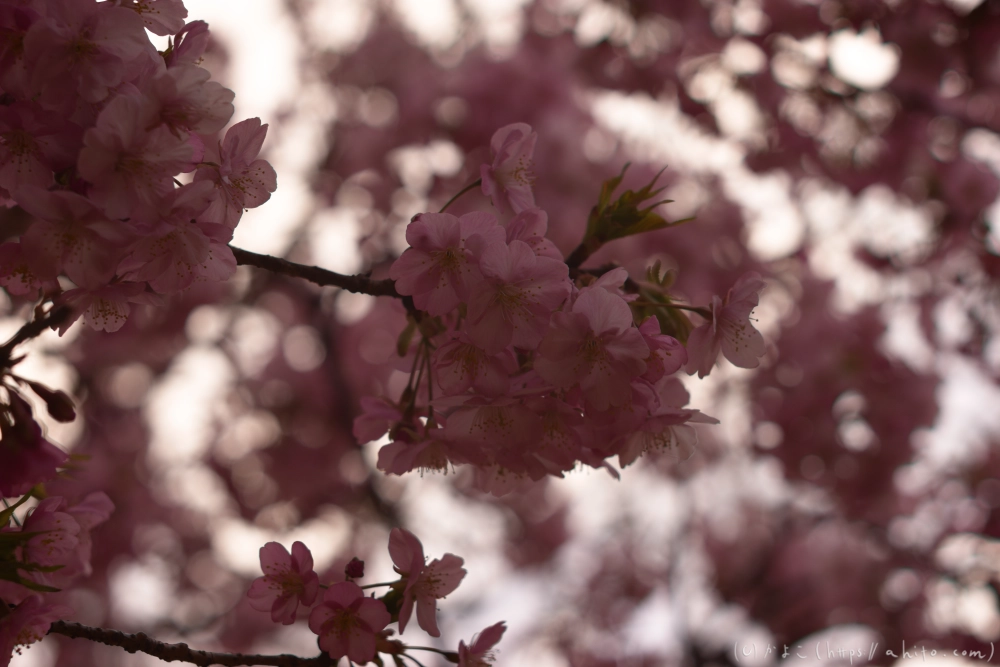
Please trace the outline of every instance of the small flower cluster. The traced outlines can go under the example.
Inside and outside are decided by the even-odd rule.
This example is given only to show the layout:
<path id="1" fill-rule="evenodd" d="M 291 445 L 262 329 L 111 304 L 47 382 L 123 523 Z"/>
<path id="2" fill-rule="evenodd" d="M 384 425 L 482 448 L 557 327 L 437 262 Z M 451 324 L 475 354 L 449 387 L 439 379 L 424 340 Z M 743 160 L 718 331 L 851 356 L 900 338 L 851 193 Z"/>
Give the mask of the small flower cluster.
<path id="1" fill-rule="evenodd" d="M 548 214 L 534 205 L 528 168 L 537 136 L 526 124 L 515 124 L 498 130 L 492 141 L 494 161 L 482 167 L 483 189 L 499 210 L 512 209 L 515 215 L 504 222 L 488 211 L 456 216 L 445 212 L 417 214 L 405 231 L 409 247 L 389 270 L 398 292 L 411 297 L 418 314 L 400 339 L 400 354 L 412 356 L 411 381 L 399 400 L 363 398 L 363 414 L 355 420 L 354 434 L 364 443 L 389 433 L 392 442 L 380 449 L 378 467 L 398 475 L 416 469 L 446 470 L 454 464 L 472 464 L 480 487 L 499 496 L 546 475 L 560 476 L 581 462 L 598 468 L 614 455 L 624 467 L 649 450 L 690 456 L 697 438 L 691 423 L 718 423 L 714 419 L 685 406 L 689 397 L 674 374 L 682 369 L 706 375 L 721 351 L 738 366 L 755 367 L 764 351 L 763 339 L 748 320 L 764 282 L 755 274 L 747 274 L 723 301 L 716 297 L 710 309 L 692 309 L 704 314 L 707 322 L 693 331 L 687 348 L 677 338 L 663 333 L 656 317 L 636 318 L 649 305 L 637 303 L 638 291 L 626 289 L 630 277 L 623 267 L 597 274 L 582 272 L 575 282 L 570 279 L 571 268 L 546 235 Z M 629 192 L 622 207 L 641 198 Z M 677 308 L 667 299 L 660 300 L 661 308 Z"/>
<path id="2" fill-rule="evenodd" d="M 437 624 L 437 602 L 456 590 L 465 574 L 461 557 L 449 554 L 427 563 L 421 542 L 409 531 L 397 528 L 390 532 L 389 552 L 400 579 L 394 582 L 359 586 L 354 580 L 364 576 L 363 562 L 355 558 L 345 567 L 345 581 L 325 585 L 320 583 L 309 549 L 302 542 L 295 542 L 290 553 L 280 544 L 272 541 L 260 549 L 260 560 L 264 576 L 254 580 L 247 593 L 251 606 L 258 611 L 269 612 L 274 623 L 291 624 L 296 620 L 300 607 L 312 607 L 308 617 L 308 626 L 318 637 L 319 647 L 335 660 L 346 656 L 351 663 L 362 664 L 374 661 L 382 664 L 375 654 L 384 653 L 396 657 L 416 648 L 390 638 L 394 631 L 385 629 L 391 622 L 398 622 L 399 634 L 403 634 L 416 606 L 417 624 L 433 637 L 441 636 Z M 490 650 L 500 639 L 506 627 L 501 623 L 486 629 L 470 648 L 461 641 L 458 652 L 442 652 L 446 657 L 464 667 L 484 667 L 492 662 Z M 364 589 L 384 586 L 390 589 L 382 598 L 365 597 Z M 320 600 L 319 588 L 325 589 Z"/>
<path id="3" fill-rule="evenodd" d="M 226 280 L 237 264 L 228 244 L 244 209 L 259 206 L 276 189 L 276 175 L 268 163 L 257 158 L 268 127 L 255 118 L 232 125 L 220 143 L 215 136 L 233 116 L 233 92 L 210 80 L 209 72 L 198 65 L 208 44 L 208 25 L 198 20 L 185 25 L 186 10 L 180 0 L 29 0 L 0 3 L 0 93 L 0 203 L 20 205 L 34 220 L 17 241 L 0 244 L 0 284 L 13 294 L 44 294 L 72 307 L 75 314 L 60 325 L 63 332 L 81 313 L 91 328 L 115 332 L 124 324 L 132 303 L 153 303 L 196 282 Z M 165 52 L 156 52 L 145 31 L 173 38 Z M 62 292 L 59 278 L 70 280 L 72 288 Z M 174 177 L 194 173 L 184 186 Z"/>
<path id="4" fill-rule="evenodd" d="M 52 622 L 68 616 L 73 610 L 49 598 L 47 594 L 65 588 L 91 572 L 91 530 L 108 520 L 115 506 L 104 492 L 94 492 L 72 506 L 64 497 L 46 497 L 18 524 L 10 525 L 15 509 L 31 498 L 27 494 L 9 508 L 0 513 L 0 569 L 4 575 L 0 581 L 0 666 L 6 667 L 13 653 L 20 653 L 22 647 L 39 640 L 47 633 Z"/>

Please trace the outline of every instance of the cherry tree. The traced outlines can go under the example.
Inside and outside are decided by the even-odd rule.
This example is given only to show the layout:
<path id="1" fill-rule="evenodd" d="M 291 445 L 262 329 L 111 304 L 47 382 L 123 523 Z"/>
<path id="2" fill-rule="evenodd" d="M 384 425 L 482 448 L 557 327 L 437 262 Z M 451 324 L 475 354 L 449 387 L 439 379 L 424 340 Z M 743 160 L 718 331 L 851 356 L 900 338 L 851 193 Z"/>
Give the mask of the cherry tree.
<path id="1" fill-rule="evenodd" d="M 357 3 L 358 29 L 350 40 L 323 42 L 330 5 L 288 0 L 280 10 L 300 42 L 303 89 L 271 118 L 234 118 L 242 91 L 225 87 L 226 50 L 180 0 L 0 0 L 0 197 L 0 283 L 9 338 L 0 348 L 0 661 L 131 665 L 129 653 L 205 665 L 429 664 L 688 664 L 775 661 L 825 642 L 886 663 L 907 644 L 966 657 L 1000 635 L 996 595 L 996 421 L 998 240 L 994 220 L 1000 162 L 997 15 L 993 3 L 869 2 L 532 2 L 493 16 L 478 2 L 455 3 L 451 36 L 430 41 L 406 3 Z M 330 102 L 306 183 L 312 208 L 277 252 L 258 252 L 238 243 L 244 213 L 274 211 L 285 182 L 277 148 L 314 97 Z M 331 234 L 355 256 L 356 271 L 334 271 L 321 252 Z"/>

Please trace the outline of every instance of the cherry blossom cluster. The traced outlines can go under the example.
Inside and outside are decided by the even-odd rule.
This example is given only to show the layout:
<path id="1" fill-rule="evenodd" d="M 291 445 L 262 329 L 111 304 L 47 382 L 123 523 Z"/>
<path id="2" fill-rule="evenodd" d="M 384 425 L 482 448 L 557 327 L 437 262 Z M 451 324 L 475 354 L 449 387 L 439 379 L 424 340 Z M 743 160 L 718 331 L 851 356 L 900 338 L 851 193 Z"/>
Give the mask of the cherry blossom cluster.
<path id="1" fill-rule="evenodd" d="M 364 576 L 364 563 L 355 557 L 345 568 L 344 581 L 321 584 L 309 549 L 301 542 L 293 543 L 291 553 L 278 542 L 269 542 L 259 551 L 263 576 L 254 580 L 247 593 L 253 609 L 270 613 L 272 621 L 286 625 L 294 623 L 301 609 L 308 608 L 308 627 L 317 635 L 320 649 L 336 660 L 346 656 L 351 663 L 366 664 L 373 661 L 383 664 L 377 654 L 390 654 L 399 665 L 399 657 L 413 650 L 428 650 L 438 652 L 461 667 L 484 667 L 492 662 L 492 649 L 506 629 L 502 622 L 485 629 L 470 645 L 460 642 L 457 653 L 410 646 L 390 637 L 395 634 L 388 624 L 398 623 L 399 634 L 403 634 L 416 608 L 417 625 L 433 637 L 440 637 L 437 621 L 437 602 L 456 590 L 465 575 L 462 558 L 450 553 L 426 563 L 422 545 L 414 534 L 396 527 L 390 533 L 389 552 L 399 579 L 392 582 L 360 586 L 354 581 Z M 365 596 L 365 589 L 388 587 L 388 592 L 380 598 Z"/>
<path id="2" fill-rule="evenodd" d="M 570 265 L 546 235 L 548 215 L 534 204 L 530 166 L 537 135 L 524 123 L 502 127 L 492 139 L 493 162 L 482 167 L 482 189 L 499 211 L 513 210 L 512 218 L 501 220 L 491 212 L 477 211 L 458 216 L 443 212 L 418 214 L 406 227 L 409 247 L 389 269 L 398 293 L 411 297 L 416 311 L 400 339 L 399 352 L 412 369 L 409 384 L 397 401 L 387 397 L 362 399 L 363 414 L 355 420 L 354 433 L 362 443 L 389 434 L 391 441 L 379 452 L 378 467 L 388 473 L 401 474 L 414 470 L 446 470 L 459 463 L 473 466 L 478 486 L 499 496 L 546 475 L 560 476 L 581 463 L 600 468 L 614 455 L 624 467 L 645 452 L 664 451 L 687 458 L 698 439 L 690 424 L 718 421 L 686 406 L 689 396 L 675 375 L 683 369 L 706 376 L 721 352 L 738 367 L 755 368 L 766 348 L 749 318 L 765 282 L 755 272 L 743 276 L 724 299 L 715 296 L 709 309 L 680 306 L 667 298 L 657 269 L 643 290 L 619 267 L 597 274 Z M 596 209 L 585 242 L 596 248 L 604 240 L 653 229 L 651 207 L 640 211 L 635 202 L 653 194 L 650 186 L 637 193 L 627 192 L 613 204 L 604 193 L 601 212 Z M 698 311 L 706 321 L 691 332 L 686 344 L 663 332 L 655 311 Z M 639 299 L 646 292 L 654 301 Z"/>
<path id="3" fill-rule="evenodd" d="M 200 20 L 185 24 L 186 10 L 180 0 L 1 0 L 0 11 L 0 201 L 18 205 L 33 218 L 19 240 L 0 244 L 0 284 L 14 295 L 42 295 L 72 307 L 73 315 L 61 323 L 62 332 L 81 314 L 93 329 L 115 331 L 124 324 L 132 303 L 149 304 L 198 282 L 226 280 L 235 271 L 236 261 L 227 245 L 244 210 L 264 203 L 276 187 L 276 175 L 268 163 L 257 158 L 268 128 L 255 118 L 233 124 L 221 142 L 216 137 L 233 116 L 233 92 L 216 83 L 199 63 L 208 43 L 208 26 Z M 170 37 L 169 48 L 158 53 L 146 31 Z M 188 173 L 185 185 L 176 178 Z"/>
<path id="4" fill-rule="evenodd" d="M 47 633 L 52 622 L 71 614 L 71 609 L 40 594 L 64 589 L 91 572 L 91 530 L 108 519 L 115 507 L 104 492 L 94 492 L 72 505 L 66 498 L 54 496 L 43 499 L 18 523 L 14 517 L 15 510 L 29 499 L 28 495 L 0 513 L 0 566 L 4 575 L 0 581 L 0 665 L 6 666 L 14 653 L 42 638 Z M 1 495 L 10 495 L 6 490 Z"/>

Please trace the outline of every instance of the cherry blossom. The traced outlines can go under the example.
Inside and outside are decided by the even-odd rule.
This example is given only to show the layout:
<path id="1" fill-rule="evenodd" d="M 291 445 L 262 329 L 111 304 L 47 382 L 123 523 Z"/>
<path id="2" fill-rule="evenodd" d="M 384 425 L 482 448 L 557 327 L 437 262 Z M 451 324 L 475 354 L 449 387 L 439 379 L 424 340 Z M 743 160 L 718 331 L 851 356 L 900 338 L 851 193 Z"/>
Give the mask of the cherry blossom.
<path id="1" fill-rule="evenodd" d="M 534 207 L 532 157 L 537 139 L 537 134 L 526 123 L 515 123 L 501 128 L 495 132 L 491 140 L 492 163 L 481 167 L 482 188 L 483 194 L 490 197 L 495 207 L 503 213 L 509 205 L 516 214 Z"/>
<path id="2" fill-rule="evenodd" d="M 24 58 L 31 66 L 32 86 L 43 93 L 41 98 L 46 104 L 58 105 L 61 100 L 71 100 L 66 90 L 75 90 L 87 102 L 95 103 L 104 100 L 111 89 L 151 64 L 158 58 L 143 29 L 142 20 L 137 13 L 108 3 L 77 2 L 73 0 L 48 0 L 47 17 L 35 22 L 24 37 Z"/>
<path id="3" fill-rule="evenodd" d="M 21 239 L 23 250 L 30 264 L 36 271 L 48 267 L 55 267 L 59 273 L 65 274 L 79 286 L 96 288 L 108 283 L 114 275 L 126 245 L 131 241 L 132 233 L 124 224 L 111 220 L 87 198 L 72 192 L 62 191 L 48 192 L 32 186 L 24 189 L 25 200 L 23 207 L 37 219 Z"/>
<path id="4" fill-rule="evenodd" d="M 506 393 L 509 387 L 509 377 L 517 368 L 517 362 L 513 350 L 503 349 L 497 353 L 491 354 L 472 343 L 466 333 L 436 348 L 432 360 L 432 364 L 438 383 L 447 395 L 461 394 L 470 388 L 489 396 L 500 396 Z"/>
<path id="5" fill-rule="evenodd" d="M 84 146 L 80 153 L 78 164 L 80 175 L 94 185 L 89 195 L 103 207 L 106 213 L 113 218 L 123 218 L 149 212 L 157 206 L 161 198 L 174 189 L 172 178 L 175 174 L 191 170 L 196 159 L 195 150 L 187 136 L 177 137 L 168 127 L 156 124 L 156 110 L 149 100 L 140 96 L 120 95 L 107 104 L 98 117 L 96 125 L 84 134 Z"/>
<path id="6" fill-rule="evenodd" d="M 474 637 L 471 645 L 466 645 L 463 640 L 459 642 L 458 661 L 459 667 L 489 667 L 495 659 L 493 648 L 501 639 L 506 629 L 505 623 L 501 622 L 488 627 Z"/>
<path id="7" fill-rule="evenodd" d="M 311 551 L 301 542 L 295 541 L 290 555 L 284 546 L 276 542 L 270 542 L 260 548 L 260 561 L 264 576 L 254 580 L 247 593 L 251 606 L 258 611 L 269 611 L 273 622 L 289 625 L 295 622 L 298 605 L 311 606 L 316 599 L 319 589 L 318 575 L 314 572 Z"/>
<path id="8" fill-rule="evenodd" d="M 541 376 L 558 387 L 568 388 L 578 383 L 588 401 L 598 410 L 605 410 L 611 405 L 621 405 L 627 395 L 630 380 L 644 372 L 649 351 L 641 333 L 633 326 L 632 315 L 627 302 L 604 289 L 593 289 L 581 292 L 570 311 L 554 313 L 550 327 L 539 347 L 539 356 L 535 362 L 535 368 Z"/>
<path id="9" fill-rule="evenodd" d="M 498 224 L 495 217 L 487 213 L 469 213 L 460 218 L 447 213 L 425 213 L 416 216 L 406 228 L 406 240 L 410 246 L 390 268 L 389 276 L 396 282 L 396 289 L 401 294 L 413 296 L 415 307 L 437 316 L 444 315 L 470 299 L 472 288 L 481 276 L 478 265 L 471 252 L 465 249 L 465 241 L 474 234 L 485 242 L 503 243 L 504 231 Z"/>
<path id="10" fill-rule="evenodd" d="M 187 11 L 184 6 L 182 0 L 114 0 L 114 4 L 130 9 L 139 14 L 146 29 L 155 34 L 163 36 L 175 34 L 184 27 L 184 20 L 187 16 Z"/>
<path id="11" fill-rule="evenodd" d="M 535 349 L 544 335 L 552 313 L 571 292 L 566 263 L 546 257 L 537 256 L 525 242 L 515 240 L 508 244 L 488 241 L 480 236 L 474 236 L 469 241 L 475 248 L 483 278 L 476 286 L 469 304 L 467 329 L 470 339 L 487 352 L 498 353 L 509 345 L 525 349 Z"/>
<path id="12" fill-rule="evenodd" d="M 375 657 L 377 636 L 392 619 L 383 602 L 365 597 L 362 589 L 354 582 L 342 582 L 331 585 L 325 592 L 322 602 L 313 609 L 309 617 L 309 629 L 318 635 L 320 648 L 336 660 L 346 656 L 351 662 L 365 665 Z"/>
<path id="13" fill-rule="evenodd" d="M 35 594 L 27 597 L 11 611 L 0 618 L 0 667 L 7 667 L 14 653 L 20 654 L 23 646 L 27 646 L 42 639 L 48 633 L 52 622 L 69 615 L 71 611 L 67 606 L 56 604 L 46 604 L 40 595 Z"/>
<path id="14" fill-rule="evenodd" d="M 508 244 L 515 240 L 519 240 L 528 244 L 536 255 L 562 261 L 563 256 L 554 243 L 545 236 L 547 231 L 548 223 L 548 215 L 544 210 L 537 208 L 528 208 L 518 213 L 506 225 Z"/>
<path id="15" fill-rule="evenodd" d="M 436 602 L 452 592 L 457 588 L 467 572 L 462 568 L 463 559 L 449 553 L 426 564 L 422 545 L 415 535 L 401 528 L 395 528 L 390 532 L 389 549 L 395 568 L 405 579 L 405 585 L 403 599 L 399 614 L 399 624 L 400 634 L 404 631 L 416 603 L 418 625 L 433 637 L 440 637 L 436 617 Z"/>
<path id="16" fill-rule="evenodd" d="M 756 368 L 765 351 L 764 339 L 751 323 L 750 314 L 758 304 L 760 291 L 764 288 L 765 284 L 760 275 L 754 272 L 743 275 L 728 292 L 724 301 L 714 295 L 710 307 L 711 319 L 691 332 L 687 341 L 688 361 L 685 369 L 688 374 L 698 373 L 699 377 L 707 376 L 721 351 L 732 364 L 742 368 Z"/>
<path id="17" fill-rule="evenodd" d="M 41 429 L 32 417 L 30 408 L 26 402 L 13 392 L 5 409 L 0 408 L 0 458 L 5 463 L 0 468 L 0 497 L 10 497 L 24 494 L 34 486 L 55 476 L 57 468 L 65 463 L 68 457 L 64 452 L 43 437 Z"/>
<path id="18" fill-rule="evenodd" d="M 261 123 L 259 118 L 251 118 L 235 124 L 227 130 L 225 137 L 217 146 L 206 146 L 204 163 L 196 170 L 195 181 L 207 180 L 214 184 L 219 194 L 200 218 L 205 222 L 219 223 L 233 230 L 245 209 L 254 208 L 266 202 L 277 187 L 276 173 L 268 162 L 258 158 L 269 125 Z"/>

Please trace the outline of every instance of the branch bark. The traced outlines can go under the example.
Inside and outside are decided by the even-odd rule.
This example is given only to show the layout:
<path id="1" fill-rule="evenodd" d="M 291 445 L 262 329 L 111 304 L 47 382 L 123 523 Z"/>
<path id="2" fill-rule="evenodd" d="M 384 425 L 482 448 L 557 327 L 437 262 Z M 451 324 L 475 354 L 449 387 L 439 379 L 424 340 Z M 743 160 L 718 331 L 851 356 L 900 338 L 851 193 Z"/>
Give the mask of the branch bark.
<path id="1" fill-rule="evenodd" d="M 57 621 L 52 623 L 49 634 L 57 634 L 72 638 L 81 638 L 111 646 L 119 647 L 130 653 L 142 652 L 166 662 L 181 661 L 201 666 L 220 665 L 226 666 L 259 665 L 279 667 L 331 667 L 338 664 L 325 653 L 310 659 L 288 654 L 272 655 L 259 655 L 211 652 L 192 649 L 185 643 L 171 644 L 158 641 L 149 637 L 145 633 L 130 634 L 115 630 L 92 627 L 64 621 Z"/>
<path id="2" fill-rule="evenodd" d="M 405 297 L 396 292 L 392 279 L 375 280 L 363 275 L 349 275 L 341 274 L 314 266 L 309 266 L 292 262 L 281 258 L 256 253 L 229 245 L 239 265 L 250 265 L 276 273 L 304 279 L 321 286 L 336 286 L 351 292 L 376 296 L 389 296 L 401 299 Z"/>

